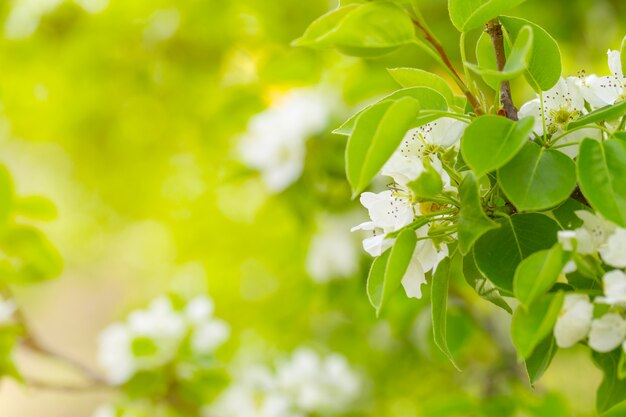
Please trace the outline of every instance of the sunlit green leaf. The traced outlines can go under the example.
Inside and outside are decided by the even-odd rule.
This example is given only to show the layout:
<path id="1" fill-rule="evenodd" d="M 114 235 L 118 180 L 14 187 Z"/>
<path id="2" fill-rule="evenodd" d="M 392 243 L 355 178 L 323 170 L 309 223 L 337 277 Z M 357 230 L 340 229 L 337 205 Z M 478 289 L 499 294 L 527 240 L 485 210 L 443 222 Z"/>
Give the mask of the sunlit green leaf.
<path id="1" fill-rule="evenodd" d="M 546 294 L 540 297 L 534 302 L 527 306 L 520 305 L 514 312 L 511 324 L 511 333 L 513 342 L 521 359 L 525 359 L 529 357 L 540 343 L 551 333 L 560 312 L 564 297 L 564 292 Z"/>
<path id="2" fill-rule="evenodd" d="M 355 196 L 366 188 L 374 177 L 380 170 L 398 147 L 419 111 L 419 102 L 409 97 L 405 97 L 394 101 L 390 100 L 379 103 L 366 110 L 358 117 L 354 130 L 349 139 L 346 150 L 346 166 L 347 176 Z"/>
<path id="3" fill-rule="evenodd" d="M 514 292 L 515 296 L 522 304 L 529 305 L 538 297 L 549 290 L 557 280 L 563 269 L 568 259 L 564 254 L 562 246 L 558 244 L 549 249 L 536 252 L 532 254 L 521 262 L 517 268 L 514 278 Z"/>
<path id="4" fill-rule="evenodd" d="M 421 110 L 437 110 L 444 111 L 448 109 L 445 98 L 439 92 L 427 87 L 412 87 L 398 90 L 384 97 L 378 102 L 373 105 L 366 107 L 352 116 L 338 128 L 333 131 L 333 133 L 345 135 L 349 135 L 353 132 L 356 121 L 359 116 L 373 106 L 379 103 L 390 100 L 397 100 L 406 97 L 411 97 L 419 102 Z M 425 123 L 435 120 L 441 116 L 427 116 Z M 416 127 L 414 122 L 410 127 Z"/>
<path id="5" fill-rule="evenodd" d="M 482 208 L 478 183 L 474 174 L 470 172 L 465 177 L 459 188 L 461 207 L 459 215 L 458 228 L 458 241 L 459 249 L 463 255 L 466 255 L 471 249 L 477 239 L 490 230 L 499 227 L 499 224 L 489 219 L 485 214 Z"/>
<path id="6" fill-rule="evenodd" d="M 446 100 L 449 105 L 455 104 L 455 97 L 452 89 L 448 83 L 441 77 L 433 73 L 416 68 L 394 68 L 388 70 L 391 75 L 403 88 L 418 87 L 428 87 L 440 93 Z M 427 106 L 422 106 L 423 108 L 427 108 Z"/>
<path id="7" fill-rule="evenodd" d="M 433 277 L 431 287 L 431 303 L 434 339 L 435 343 L 457 369 L 459 369 L 448 347 L 447 332 L 447 305 L 449 281 L 454 276 L 459 276 L 463 273 L 462 268 L 462 258 L 457 254 L 452 256 L 452 258 L 448 257 L 440 262 Z"/>
<path id="8" fill-rule="evenodd" d="M 605 217 L 621 226 L 626 228 L 626 179 L 626 142 L 618 139 L 612 139 L 604 142 L 600 142 L 587 138 L 581 143 L 577 166 L 580 188 L 592 207 Z"/>
<path id="9" fill-rule="evenodd" d="M 602 121 L 608 121 L 616 119 L 626 114 L 626 100 L 625 100 L 613 105 L 609 105 L 595 110 L 579 118 L 568 123 L 567 128 L 569 130 Z"/>
<path id="10" fill-rule="evenodd" d="M 476 265 L 473 252 L 471 252 L 463 258 L 463 274 L 466 281 L 476 292 L 480 297 L 488 301 L 512 315 L 512 309 L 502 297 L 497 289 L 479 270 Z"/>
<path id="11" fill-rule="evenodd" d="M 449 0 L 448 5 L 449 13 L 453 24 L 459 31 L 464 32 L 481 27 L 488 21 L 497 17 L 525 1 L 526 0 Z"/>
<path id="12" fill-rule="evenodd" d="M 501 187 L 507 197 L 520 211 L 548 209 L 561 203 L 567 199 L 576 186 L 576 167 L 574 162 L 566 155 L 559 151 L 542 147 L 533 142 L 527 142 L 519 153 L 503 167 L 498 170 L 498 180 Z"/>
<path id="13" fill-rule="evenodd" d="M 515 122 L 503 117 L 492 115 L 487 115 L 475 119 L 466 129 L 461 140 L 461 152 L 466 163 L 474 172 L 479 177 L 503 166 L 517 154 L 527 141 L 532 131 L 534 121 L 532 117 Z"/>

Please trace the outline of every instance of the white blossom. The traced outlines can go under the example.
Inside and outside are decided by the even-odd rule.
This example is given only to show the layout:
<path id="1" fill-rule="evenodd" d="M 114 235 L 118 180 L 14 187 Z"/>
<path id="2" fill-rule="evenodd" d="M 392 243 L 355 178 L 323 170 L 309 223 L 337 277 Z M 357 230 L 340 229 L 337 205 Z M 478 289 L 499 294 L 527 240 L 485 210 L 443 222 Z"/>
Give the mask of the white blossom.
<path id="1" fill-rule="evenodd" d="M 394 191 L 388 190 L 378 193 L 365 192 L 361 195 L 360 200 L 362 205 L 368 209 L 371 221 L 365 222 L 352 228 L 352 231 L 359 230 L 373 231 L 375 235 L 371 237 L 364 239 L 363 244 L 364 249 L 372 256 L 379 256 L 387 249 L 393 245 L 393 239 L 387 239 L 385 234 L 399 230 L 408 225 L 414 220 L 417 208 L 410 202 L 408 193 L 400 191 Z"/>
<path id="2" fill-rule="evenodd" d="M 610 235 L 606 241 L 606 243 L 603 247 L 599 248 L 599 252 L 604 262 L 609 265 L 618 268 L 626 268 L 626 229 L 622 228 L 616 228 L 614 232 Z"/>
<path id="3" fill-rule="evenodd" d="M 626 98 L 626 91 L 624 88 L 626 84 L 626 77 L 624 76 L 620 60 L 620 52 L 613 50 L 607 50 L 608 60 L 608 66 L 612 75 L 599 77 L 595 75 L 591 75 L 585 78 L 583 84 L 583 93 L 586 100 L 594 107 L 601 107 L 614 104 L 616 102 Z"/>
<path id="4" fill-rule="evenodd" d="M 616 305 L 626 306 L 626 274 L 620 270 L 615 270 L 608 272 L 604 275 L 603 280 L 604 297 L 597 297 L 595 301 L 601 303 Z"/>
<path id="5" fill-rule="evenodd" d="M 324 358 L 308 348 L 299 348 L 292 356 L 290 360 L 279 364 L 277 371 L 277 383 L 280 390 L 287 393 L 292 398 L 297 408 L 306 414 L 341 414 L 347 411 L 358 397 L 361 387 L 360 378 L 351 370 L 347 361 L 344 357 L 337 354 L 332 354 Z"/>
<path id="6" fill-rule="evenodd" d="M 93 415 L 93 417 L 117 417 L 117 413 L 116 408 L 110 405 L 103 405 L 98 407 L 95 411 Z"/>
<path id="7" fill-rule="evenodd" d="M 598 352 L 609 352 L 621 345 L 626 337 L 626 322 L 619 314 L 613 313 L 608 313 L 598 319 L 592 320 L 591 329 L 589 335 L 589 346 L 594 350 Z"/>
<path id="8" fill-rule="evenodd" d="M 400 145 L 382 169 L 381 174 L 392 178 L 400 185 L 405 186 L 419 177 L 425 170 L 425 159 L 428 159 L 428 163 L 441 175 L 444 185 L 449 186 L 450 179 L 437 155 L 437 151 L 457 146 L 467 124 L 455 119 L 445 117 L 408 131 Z"/>
<path id="9" fill-rule="evenodd" d="M 270 191 L 279 192 L 285 189 L 299 178 L 303 168 L 306 148 L 305 143 L 310 137 L 320 133 L 327 127 L 331 113 L 329 99 L 318 91 L 307 89 L 291 90 L 279 101 L 266 110 L 256 115 L 249 121 L 247 131 L 239 138 L 238 152 L 241 159 L 248 167 L 260 171 L 263 180 Z"/>
<path id="10" fill-rule="evenodd" d="M 0 296 L 0 326 L 9 322 L 12 318 L 14 314 L 18 307 L 14 300 L 10 299 L 2 299 Z"/>
<path id="11" fill-rule="evenodd" d="M 449 255 L 447 245 L 443 245 L 438 249 L 431 239 L 423 239 L 418 241 L 409 265 L 401 281 L 406 293 L 409 298 L 421 298 L 422 294 L 421 289 L 421 285 L 426 283 L 426 273 L 432 270 L 434 272 L 439 262 Z M 417 231 L 418 237 L 424 237 L 427 232 L 427 228 L 423 227 Z"/>
<path id="12" fill-rule="evenodd" d="M 572 231 L 558 231 L 557 235 L 559 242 L 563 245 L 564 249 L 570 251 L 574 250 L 574 242 L 576 242 L 575 248 L 577 253 L 585 255 L 596 253 L 599 249 L 605 245 L 610 235 L 615 231 L 616 227 L 614 224 L 606 220 L 600 216 L 584 210 L 579 210 L 574 213 L 583 221 L 583 225 L 579 228 Z"/>
<path id="13" fill-rule="evenodd" d="M 578 294 L 567 294 L 564 299 L 564 303 L 554 329 L 554 335 L 558 346 L 562 348 L 569 348 L 585 338 L 588 334 L 590 329 L 593 316 L 593 305 L 589 300 L 589 296 Z"/>
<path id="14" fill-rule="evenodd" d="M 355 241 L 355 238 L 345 226 L 348 219 L 343 217 L 326 215 L 321 217 L 318 223 L 318 230 L 312 238 L 309 247 L 306 259 L 306 270 L 316 283 L 324 283 L 336 278 L 347 278 L 353 276 L 358 270 L 359 257 L 358 246 Z"/>

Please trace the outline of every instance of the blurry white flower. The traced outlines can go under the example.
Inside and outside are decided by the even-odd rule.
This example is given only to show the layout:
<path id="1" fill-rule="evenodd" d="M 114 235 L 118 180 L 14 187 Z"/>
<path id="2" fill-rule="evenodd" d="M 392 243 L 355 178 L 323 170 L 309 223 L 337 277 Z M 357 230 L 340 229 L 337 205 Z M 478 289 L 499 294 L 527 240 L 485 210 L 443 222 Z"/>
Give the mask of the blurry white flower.
<path id="1" fill-rule="evenodd" d="M 583 221 L 583 225 L 579 228 L 572 231 L 558 231 L 557 236 L 559 241 L 563 246 L 565 250 L 572 251 L 574 247 L 574 242 L 576 242 L 576 252 L 585 255 L 596 253 L 607 241 L 610 235 L 615 231 L 616 227 L 614 224 L 606 220 L 600 216 L 584 210 L 579 210 L 574 213 Z"/>
<path id="2" fill-rule="evenodd" d="M 626 229 L 622 228 L 616 228 L 615 230 L 608 238 L 605 245 L 598 250 L 604 262 L 609 265 L 618 268 L 626 268 Z"/>
<path id="3" fill-rule="evenodd" d="M 608 60 L 608 65 L 612 75 L 599 77 L 595 75 L 591 75 L 584 80 L 583 85 L 583 93 L 587 101 L 594 107 L 601 107 L 614 104 L 616 102 L 626 98 L 626 91 L 624 87 L 626 84 L 626 78 L 623 73 L 620 60 L 620 52 L 613 50 L 607 50 Z"/>
<path id="4" fill-rule="evenodd" d="M 358 247 L 354 237 L 349 231 L 346 225 L 347 219 L 343 217 L 338 217 L 324 216 L 318 222 L 318 231 L 312 238 L 309 247 L 306 260 L 306 269 L 309 275 L 318 283 L 324 283 L 337 278 L 347 278 L 352 276 L 358 271 L 359 254 Z"/>
<path id="5" fill-rule="evenodd" d="M 597 297 L 594 301 L 601 303 L 616 305 L 626 306 L 626 274 L 620 270 L 613 270 L 605 274 L 603 278 L 604 297 Z"/>
<path id="6" fill-rule="evenodd" d="M 169 299 L 165 297 L 158 298 L 151 303 L 148 309 L 133 311 L 125 322 L 112 324 L 103 331 L 99 338 L 98 359 L 106 374 L 107 379 L 113 384 L 122 384 L 127 381 L 138 371 L 154 369 L 164 365 L 174 359 L 187 335 L 191 335 L 189 341 L 192 352 L 198 354 L 211 353 L 228 339 L 230 330 L 227 324 L 221 320 L 212 317 L 214 307 L 211 299 L 205 296 L 199 296 L 190 301 L 182 312 L 174 309 Z"/>
<path id="7" fill-rule="evenodd" d="M 588 295 L 574 294 L 567 294 L 564 299 L 564 303 L 554 329 L 554 335 L 558 346 L 562 348 L 569 348 L 585 338 L 588 334 L 590 329 L 593 316 L 593 305 L 589 300 Z"/>
<path id="8" fill-rule="evenodd" d="M 15 39 L 27 37 L 31 35 L 38 27 L 41 19 L 47 14 L 56 9 L 64 0 L 17 0 L 14 3 L 5 22 L 4 29 L 5 34 L 8 38 Z"/>
<path id="9" fill-rule="evenodd" d="M 98 407 L 95 411 L 93 415 L 93 417 L 116 417 L 117 415 L 116 409 L 113 406 L 109 405 L 103 405 Z"/>
<path id="10" fill-rule="evenodd" d="M 244 372 L 236 376 L 234 382 L 218 398 L 214 403 L 203 410 L 203 415 L 210 417 L 304 417 L 304 415 L 294 410 L 293 402 L 287 395 L 279 392 L 276 383 L 275 376 L 265 367 L 256 366 L 247 368 Z"/>
<path id="11" fill-rule="evenodd" d="M 0 296 L 0 326 L 10 321 L 18 307 L 14 300 L 10 299 L 2 299 Z"/>
<path id="12" fill-rule="evenodd" d="M 361 195 L 360 200 L 362 205 L 368 209 L 371 220 L 358 225 L 352 228 L 352 231 L 361 230 L 374 231 L 375 235 L 364 239 L 363 243 L 363 247 L 371 256 L 379 256 L 387 249 L 393 245 L 393 239 L 386 239 L 386 234 L 392 232 L 396 231 L 410 224 L 415 217 L 416 208 L 410 201 L 406 193 L 398 190 L 394 191 L 387 190 L 379 193 L 366 192 Z"/>
<path id="13" fill-rule="evenodd" d="M 238 151 L 241 159 L 248 167 L 260 171 L 262 177 L 269 190 L 276 193 L 285 189 L 299 178 L 303 169 L 305 154 L 305 141 L 311 137 L 322 132 L 327 126 L 331 113 L 329 99 L 318 91 L 307 89 L 291 90 L 282 100 L 263 112 L 256 115 L 249 121 L 247 132 L 240 138 Z"/>
<path id="14" fill-rule="evenodd" d="M 144 31 L 144 40 L 149 43 L 155 43 L 169 39 L 175 34 L 179 27 L 180 23 L 180 14 L 177 8 L 170 8 L 157 10 L 150 16 L 146 29 Z"/>
<path id="15" fill-rule="evenodd" d="M 613 313 L 608 313 L 598 319 L 592 320 L 591 329 L 589 335 L 589 346 L 594 350 L 598 352 L 609 352 L 621 345 L 626 337 L 626 322 L 619 314 Z"/>
<path id="16" fill-rule="evenodd" d="M 287 393 L 293 400 L 297 408 L 308 414 L 340 414 L 348 411 L 358 397 L 361 387 L 360 378 L 351 370 L 347 361 L 344 357 L 337 354 L 332 354 L 324 358 L 308 348 L 300 348 L 293 355 L 291 360 L 281 363 L 277 370 L 277 384 L 279 389 Z"/>

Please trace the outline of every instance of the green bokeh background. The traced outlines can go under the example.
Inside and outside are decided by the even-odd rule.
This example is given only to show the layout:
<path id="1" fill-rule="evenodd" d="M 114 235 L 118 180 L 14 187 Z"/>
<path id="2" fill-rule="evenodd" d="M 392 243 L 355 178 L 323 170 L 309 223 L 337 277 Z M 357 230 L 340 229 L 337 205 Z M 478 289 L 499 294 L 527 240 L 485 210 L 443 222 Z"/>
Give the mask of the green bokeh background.
<path id="1" fill-rule="evenodd" d="M 351 199 L 341 171 L 343 138 L 326 134 L 310 141 L 304 177 L 281 195 L 266 194 L 256 176 L 236 161 L 233 150 L 250 117 L 266 108 L 281 91 L 325 82 L 337 86 L 349 108 L 397 88 L 385 71 L 386 67 L 415 66 L 445 74 L 415 47 L 407 47 L 381 58 L 364 60 L 342 57 L 334 52 L 293 49 L 289 45 L 311 21 L 337 4 L 324 0 L 293 1 L 283 0 L 113 0 L 99 13 L 89 13 L 72 1 L 63 1 L 34 20 L 34 31 L 16 35 L 6 28 L 12 10 L 26 0 L 0 1 L 0 160 L 9 167 L 21 193 L 46 195 L 59 206 L 59 219 L 41 226 L 64 255 L 65 271 L 59 279 L 42 285 L 16 287 L 18 298 L 39 333 L 53 348 L 94 364 L 97 334 L 104 326 L 173 287 L 172 271 L 179 265 L 198 261 L 207 272 L 188 291 L 208 291 L 217 304 L 217 315 L 231 323 L 234 333 L 222 354 L 226 362 L 243 348 L 266 360 L 305 344 L 325 352 L 338 350 L 369 377 L 369 394 L 360 416 L 465 416 L 466 403 L 481 404 L 484 416 L 527 415 L 592 415 L 595 388 L 601 379 L 581 348 L 560 353 L 541 383 L 533 390 L 517 374 L 505 316 L 473 297 L 472 291 L 460 282 L 457 289 L 474 302 L 475 317 L 468 317 L 461 306 L 451 305 L 451 345 L 464 371 L 458 374 L 432 346 L 428 325 L 428 300 L 409 300 L 400 295 L 378 320 L 363 291 L 368 260 L 364 255 L 360 275 L 325 285 L 315 284 L 303 269 L 308 246 L 319 212 L 350 212 L 358 207 Z M 606 73 L 606 49 L 617 49 L 626 29 L 626 3 L 619 0 L 529 0 L 512 13 L 542 25 L 561 43 L 565 76 L 581 71 Z M 4 417 L 54 416 L 87 416 L 102 401 L 112 397 L 106 393 L 67 394 L 29 390 L 7 381 L 0 386 L 0 415 Z M 446 1 L 423 0 L 423 14 L 456 60 L 458 35 L 447 19 Z M 68 377 L 58 365 L 23 353 L 17 356 L 25 370 Z M 531 91 L 520 81 L 512 84 L 517 104 L 533 97 Z M 513 411 L 516 401 L 524 403 L 524 410 Z M 34 0 L 34 9 L 46 2 Z"/>

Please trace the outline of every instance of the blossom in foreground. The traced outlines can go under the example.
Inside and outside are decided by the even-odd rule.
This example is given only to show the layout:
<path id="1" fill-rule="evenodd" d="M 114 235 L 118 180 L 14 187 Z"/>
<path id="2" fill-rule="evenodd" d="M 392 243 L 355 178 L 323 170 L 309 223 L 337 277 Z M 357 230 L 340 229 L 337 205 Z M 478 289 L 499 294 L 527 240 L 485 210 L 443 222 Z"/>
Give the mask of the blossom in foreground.
<path id="1" fill-rule="evenodd" d="M 617 227 L 613 232 L 606 240 L 605 245 L 599 249 L 600 256 L 605 263 L 616 268 L 626 268 L 626 229 Z"/>
<path id="2" fill-rule="evenodd" d="M 616 313 L 608 313 L 601 317 L 592 321 L 589 337 L 589 346 L 594 350 L 598 352 L 609 352 L 621 345 L 626 337 L 626 322 L 622 316 Z"/>
<path id="3" fill-rule="evenodd" d="M 329 99 L 318 91 L 307 89 L 291 90 L 278 102 L 266 110 L 256 115 L 249 121 L 247 131 L 239 138 L 238 151 L 239 157 L 244 164 L 251 168 L 259 171 L 264 182 L 270 191 L 277 193 L 285 189 L 299 178 L 303 170 L 307 139 L 324 131 L 328 124 L 331 114 Z"/>
<path id="4" fill-rule="evenodd" d="M 132 312 L 126 321 L 113 324 L 106 328 L 99 337 L 98 359 L 109 382 L 116 385 L 125 383 L 138 372 L 160 368 L 174 360 L 187 336 L 189 336 L 190 350 L 197 354 L 210 353 L 222 344 L 229 336 L 229 328 L 225 323 L 212 317 L 213 307 L 211 300 L 207 297 L 202 296 L 191 300 L 183 311 L 176 310 L 168 297 L 161 297 L 154 300 L 147 309 Z"/>
<path id="5" fill-rule="evenodd" d="M 587 101 L 594 107 L 601 107 L 614 104 L 618 101 L 626 99 L 626 78 L 624 75 L 620 60 L 620 52 L 613 50 L 607 50 L 608 60 L 608 66 L 612 75 L 599 77 L 595 75 L 588 76 L 584 81 L 583 93 Z"/>
<path id="6" fill-rule="evenodd" d="M 567 348 L 572 346 L 587 337 L 590 329 L 593 316 L 593 305 L 590 301 L 588 295 L 574 294 L 567 294 L 564 299 L 564 303 L 554 329 L 554 335 L 558 346 L 562 348 Z"/>
<path id="7" fill-rule="evenodd" d="M 608 304 L 614 306 L 622 306 L 626 307 L 626 274 L 620 270 L 615 270 L 608 272 L 604 275 L 603 279 L 604 297 L 597 297 L 595 301 L 601 303 Z"/>

